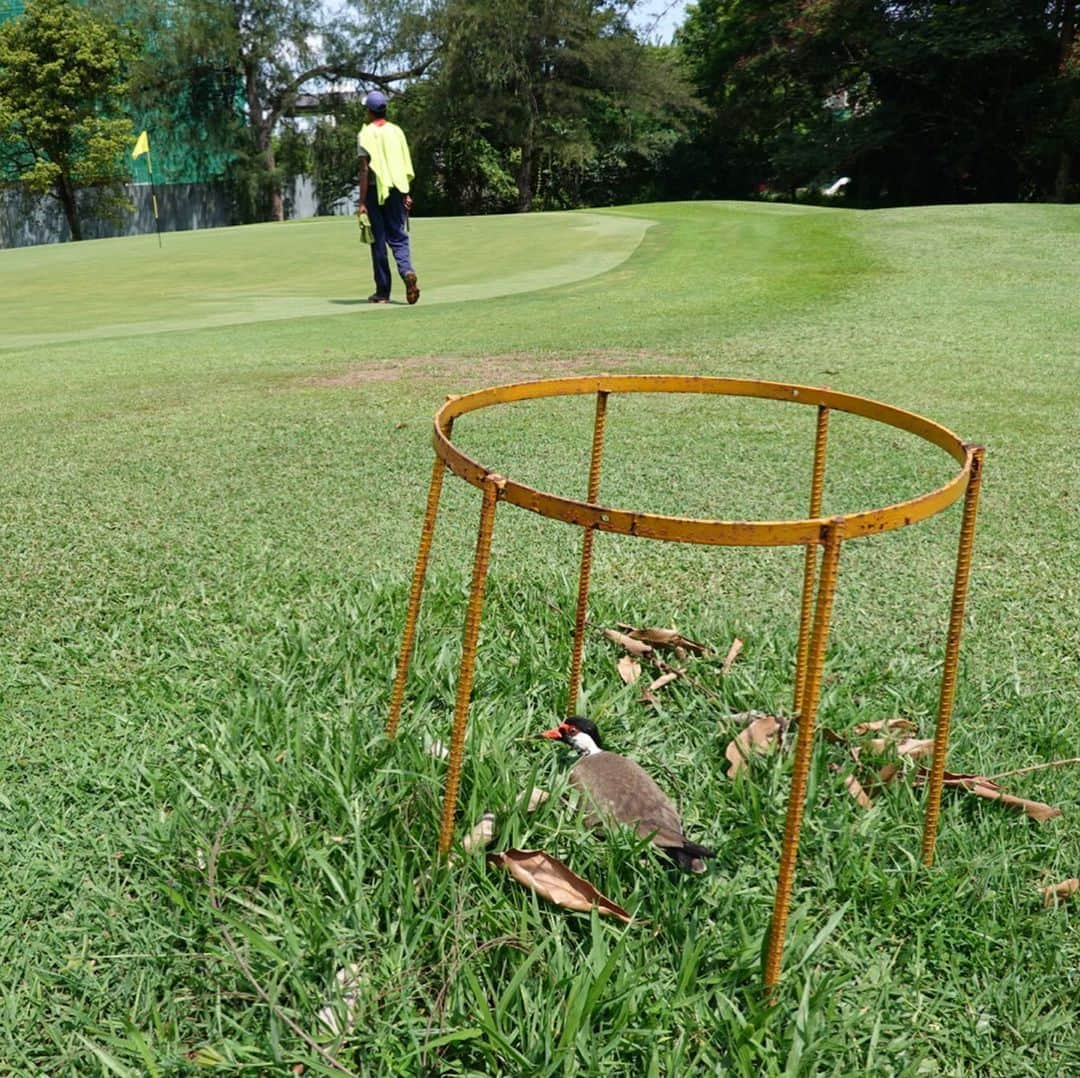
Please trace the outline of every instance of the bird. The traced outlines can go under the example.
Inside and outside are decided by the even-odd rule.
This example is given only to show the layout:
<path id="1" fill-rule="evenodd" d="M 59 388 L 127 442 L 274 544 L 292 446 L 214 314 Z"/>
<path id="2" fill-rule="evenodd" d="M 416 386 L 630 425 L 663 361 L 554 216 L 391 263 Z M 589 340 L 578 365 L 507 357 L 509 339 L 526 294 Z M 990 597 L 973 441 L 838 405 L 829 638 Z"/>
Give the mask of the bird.
<path id="1" fill-rule="evenodd" d="M 685 836 L 680 818 L 672 801 L 641 766 L 627 757 L 605 750 L 595 723 L 581 716 L 566 718 L 559 726 L 536 736 L 564 742 L 581 754 L 569 775 L 570 784 L 581 793 L 587 804 L 586 825 L 594 829 L 601 828 L 610 820 L 634 827 L 640 837 L 649 838 L 659 850 L 685 870 L 696 873 L 705 872 L 704 858 L 716 856 L 715 851 L 688 840 Z"/>
<path id="2" fill-rule="evenodd" d="M 827 187 L 822 190 L 822 194 L 828 197 L 837 197 L 843 188 L 851 182 L 850 177 L 843 176 L 838 179 Z"/>

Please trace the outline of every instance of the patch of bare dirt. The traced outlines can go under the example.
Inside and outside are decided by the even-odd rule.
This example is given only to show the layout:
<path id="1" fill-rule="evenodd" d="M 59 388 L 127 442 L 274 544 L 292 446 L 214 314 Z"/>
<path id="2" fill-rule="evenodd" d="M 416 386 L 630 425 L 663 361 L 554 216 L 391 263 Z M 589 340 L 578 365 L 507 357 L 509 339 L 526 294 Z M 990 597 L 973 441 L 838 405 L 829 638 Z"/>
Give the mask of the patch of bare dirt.
<path id="1" fill-rule="evenodd" d="M 302 384 L 323 387 L 352 387 L 410 379 L 427 378 L 434 382 L 452 382 L 456 390 L 474 389 L 496 384 L 583 374 L 625 372 L 646 373 L 650 360 L 658 361 L 666 371 L 671 369 L 671 357 L 641 349 L 593 349 L 571 356 L 560 354 L 508 353 L 476 357 L 444 355 L 403 357 L 382 363 L 368 362 L 353 364 L 335 374 L 303 378 Z"/>

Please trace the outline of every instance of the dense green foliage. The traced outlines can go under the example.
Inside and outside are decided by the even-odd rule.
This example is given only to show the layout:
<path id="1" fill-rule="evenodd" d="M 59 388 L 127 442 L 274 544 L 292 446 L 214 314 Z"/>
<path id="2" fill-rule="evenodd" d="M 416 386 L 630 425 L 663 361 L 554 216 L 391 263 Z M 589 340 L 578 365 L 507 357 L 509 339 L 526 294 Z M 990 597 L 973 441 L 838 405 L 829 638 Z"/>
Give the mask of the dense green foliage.
<path id="1" fill-rule="evenodd" d="M 645 45 L 629 27 L 632 4 L 571 0 L 445 0 L 430 6 L 425 75 L 406 84 L 396 106 L 417 147 L 421 207 L 448 213 L 598 204 L 652 197 L 811 194 L 844 174 L 851 179 L 844 198 L 861 205 L 970 201 L 1071 200 L 1077 195 L 1076 162 L 1080 157 L 1080 54 L 1077 0 L 997 0 L 984 4 L 866 0 L 703 0 L 692 7 L 672 49 Z"/>
<path id="2" fill-rule="evenodd" d="M 51 195 L 62 207 L 73 239 L 82 239 L 81 213 L 109 214 L 125 204 L 119 186 L 129 174 L 124 158 L 132 143 L 132 124 L 123 111 L 125 96 L 125 41 L 115 35 L 112 26 L 95 18 L 71 0 L 31 0 L 24 13 L 0 26 L 0 172 L 21 181 L 30 193 Z M 94 207 L 80 206 L 75 198 L 78 188 L 94 187 L 98 194 Z"/>
<path id="3" fill-rule="evenodd" d="M 423 71 L 423 62 L 397 64 L 401 49 L 421 55 L 425 38 L 416 21 L 422 0 L 386 4 L 355 0 L 333 14 L 318 0 L 144 0 L 94 0 L 99 7 L 143 43 L 142 55 L 133 67 L 131 106 L 145 127 L 192 142 L 203 159 L 224 160 L 238 220 L 280 220 L 284 218 L 283 185 L 290 161 L 278 162 L 279 137 L 301 94 L 345 77 L 377 84 L 396 82 Z"/>
<path id="4" fill-rule="evenodd" d="M 164 182 L 196 182 L 219 178 L 239 154 L 247 139 L 241 106 L 241 84 L 236 67 L 223 54 L 232 35 L 218 27 L 212 15 L 221 5 L 188 3 L 184 0 L 142 3 L 131 0 L 90 0 L 89 6 L 114 23 L 123 35 L 140 44 L 129 68 L 130 95 L 128 105 L 138 130 L 149 130 L 155 168 Z"/>
<path id="5" fill-rule="evenodd" d="M 698 0 L 678 38 L 700 90 L 712 107 L 709 128 L 701 134 L 698 150 L 719 162 L 719 184 L 707 190 L 744 195 L 755 183 L 791 194 L 799 186 L 851 176 L 853 195 L 862 203 L 915 203 L 1075 197 L 1075 161 L 1080 155 L 1080 48 L 1076 39 L 1079 5 L 1073 0 L 990 0 L 969 5 L 936 0 Z"/>
<path id="6" fill-rule="evenodd" d="M 431 869 L 444 764 L 423 751 L 428 738 L 448 739 L 479 497 L 447 476 L 400 738 L 391 746 L 380 736 L 432 462 L 430 417 L 448 393 L 524 378 L 593 371 L 716 374 L 833 385 L 927 415 L 988 449 L 948 766 L 991 774 L 1077 755 L 1080 521 L 1075 445 L 1080 402 L 1080 207 L 939 207 L 859 213 L 797 206 L 697 203 L 590 213 L 415 221 L 412 239 L 425 290 L 419 306 L 367 307 L 368 268 L 352 222 L 341 218 L 175 234 L 160 253 L 152 237 L 0 252 L 0 364 L 0 708 L 5 720 L 0 752 L 0 1072 L 86 1075 L 329 1074 L 327 1063 L 296 1028 L 359 1075 L 449 1075 L 950 1074 L 1012 1078 L 1076 1073 L 1080 957 L 1076 902 L 1044 910 L 1037 888 L 1078 874 L 1080 767 L 1061 767 L 1001 779 L 1006 790 L 1063 807 L 1065 816 L 1040 825 L 1003 806 L 946 792 L 935 868 L 917 864 L 923 793 L 898 781 L 861 811 L 842 786 L 847 748 L 822 741 L 815 752 L 780 1005 L 762 1005 L 759 952 L 769 913 L 791 758 L 762 758 L 737 782 L 723 777 L 735 710 L 788 708 L 802 551 L 697 549 L 598 535 L 590 619 L 672 626 L 725 652 L 735 634 L 746 644 L 729 677 L 704 660 L 652 710 L 615 673 L 615 653 L 598 634 L 588 639 L 585 704 L 613 746 L 643 762 L 680 800 L 689 828 L 721 853 L 704 878 L 678 877 L 629 835 L 598 843 L 556 798 L 534 816 L 513 807 L 530 783 L 561 790 L 559 750 L 531 738 L 563 707 L 580 538 L 517 508 L 500 506 L 481 638 L 458 836 L 487 808 L 500 814 L 499 844 L 546 847 L 636 915 L 633 927 L 557 910 L 460 850 L 450 870 Z M 805 513 L 814 411 L 793 403 L 616 397 L 609 402 L 601 496 L 619 506 L 749 518 Z M 841 732 L 860 720 L 905 716 L 927 734 L 934 717 L 960 513 L 956 507 L 920 526 L 845 544 L 820 722 Z M 591 400 L 499 408 L 459 419 L 454 438 L 483 464 L 578 497 L 587 487 Z M 951 459 L 901 432 L 833 414 L 824 509 L 843 512 L 922 492 L 954 473 Z M 596 219 L 651 227 L 614 269 L 501 295 L 508 283 L 597 243 Z M 355 968 L 358 1025 L 338 1042 L 318 1020 L 341 969 Z M 36 342 L 11 341 L 31 310 Z"/>
<path id="7" fill-rule="evenodd" d="M 355 190 L 355 137 L 363 118 L 358 98 L 371 86 L 392 92 L 394 116 L 409 134 L 417 167 L 417 213 L 445 214 L 575 207 L 677 197 L 815 197 L 840 176 L 849 178 L 841 197 L 853 205 L 1076 199 L 1080 153 L 1080 45 L 1077 38 L 1079 0 L 994 0 L 972 5 L 937 0 L 703 0 L 691 5 L 673 46 L 650 45 L 635 19 L 637 0 L 349 0 L 332 9 L 316 0 L 90 0 L 90 8 L 110 18 L 137 49 L 129 70 L 129 112 L 145 127 L 227 173 L 239 221 L 283 219 L 285 183 L 301 172 L 314 177 L 321 211 Z M 98 117 L 110 114 L 88 100 L 82 104 Z M 55 166 L 47 150 L 38 169 Z"/>
<path id="8" fill-rule="evenodd" d="M 414 118 L 419 154 L 431 193 L 440 207 L 476 212 L 485 209 L 560 207 L 608 202 L 648 191 L 680 130 L 679 109 L 686 110 L 691 96 L 661 51 L 643 46 L 627 22 L 630 4 L 575 0 L 446 0 L 437 20 L 443 45 L 408 113 Z"/>

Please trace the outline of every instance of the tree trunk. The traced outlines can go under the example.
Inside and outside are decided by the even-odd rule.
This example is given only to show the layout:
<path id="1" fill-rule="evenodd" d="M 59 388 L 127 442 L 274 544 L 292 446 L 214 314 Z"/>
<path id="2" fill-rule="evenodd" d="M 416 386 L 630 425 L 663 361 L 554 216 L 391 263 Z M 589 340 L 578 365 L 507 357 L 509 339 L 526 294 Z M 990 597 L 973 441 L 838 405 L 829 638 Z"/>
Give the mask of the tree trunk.
<path id="1" fill-rule="evenodd" d="M 1067 201 L 1071 168 L 1071 155 L 1063 148 L 1060 153 L 1054 187 L 1053 198 L 1054 202 L 1063 203 Z"/>
<path id="2" fill-rule="evenodd" d="M 81 241 L 83 237 L 74 190 L 67 175 L 61 174 L 57 181 L 55 194 L 62 206 L 67 220 L 73 241 Z"/>
<path id="3" fill-rule="evenodd" d="M 533 176 L 534 150 L 530 136 L 526 136 L 521 147 L 521 159 L 516 179 L 518 191 L 518 212 L 530 212 L 533 204 Z"/>
<path id="4" fill-rule="evenodd" d="M 268 131 L 266 137 L 266 145 L 263 155 L 264 163 L 268 177 L 271 219 L 275 221 L 284 221 L 284 205 L 280 181 L 276 173 L 276 161 L 273 148 L 272 133 Z"/>
<path id="5" fill-rule="evenodd" d="M 1078 4 L 1072 0 L 1062 0 L 1060 11 L 1060 69 L 1063 74 L 1072 52 L 1077 28 Z M 1054 201 L 1061 203 L 1067 200 L 1072 161 L 1070 151 L 1063 146 L 1059 155 L 1053 195 Z M 1068 107 L 1068 111 L 1078 108 L 1075 101 Z"/>
<path id="6" fill-rule="evenodd" d="M 259 193 L 259 211 L 261 219 L 280 221 L 284 220 L 283 199 L 279 180 L 276 175 L 276 160 L 273 147 L 271 126 L 261 119 L 253 124 L 256 143 L 256 151 L 263 175 Z"/>
<path id="7" fill-rule="evenodd" d="M 265 189 L 270 203 L 261 207 L 263 213 L 268 211 L 270 220 L 284 221 L 283 202 L 279 180 L 276 175 L 276 163 L 272 141 L 274 117 L 270 109 L 265 108 L 259 94 L 256 64 L 249 59 L 245 63 L 245 91 L 250 123 L 254 133 L 257 153 L 265 174 Z"/>

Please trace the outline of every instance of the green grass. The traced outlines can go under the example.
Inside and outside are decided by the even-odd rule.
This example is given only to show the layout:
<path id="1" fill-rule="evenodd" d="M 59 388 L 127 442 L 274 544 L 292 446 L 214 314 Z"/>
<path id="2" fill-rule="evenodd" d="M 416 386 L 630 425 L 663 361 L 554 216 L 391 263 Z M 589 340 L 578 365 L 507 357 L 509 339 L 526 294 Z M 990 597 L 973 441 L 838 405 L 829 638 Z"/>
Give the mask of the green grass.
<path id="1" fill-rule="evenodd" d="M 357 313 L 369 290 L 366 249 L 360 244 L 355 223 L 351 218 L 329 217 L 286 224 L 276 229 L 232 228 L 171 234 L 161 248 L 149 236 L 126 242 L 119 250 L 113 241 L 83 243 L 65 252 L 64 289 L 57 288 L 55 247 L 26 247 L 6 254 L 6 270 L 19 280 L 20 289 L 0 302 L 7 331 L 0 336 L 0 347 L 12 347 L 313 316 Z M 413 247 L 436 286 L 425 289 L 424 306 L 504 295 L 562 284 L 605 271 L 622 262 L 635 248 L 649 223 L 640 219 L 594 214 L 554 214 L 547 217 L 491 217 L 424 221 Z M 466 246 L 494 251 L 498 263 L 464 262 L 461 252 Z M 405 303 L 402 288 L 396 302 Z"/>
<path id="2" fill-rule="evenodd" d="M 732 711 L 788 707 L 801 558 L 797 551 L 704 550 L 598 536 L 591 617 L 598 623 L 672 624 L 724 651 L 735 634 L 747 643 L 731 677 L 702 662 L 695 686 L 669 686 L 658 717 L 616 678 L 613 652 L 590 640 L 585 704 L 613 745 L 653 768 L 680 801 L 691 833 L 720 852 L 707 877 L 674 876 L 627 834 L 597 843 L 553 801 L 531 817 L 512 806 L 531 782 L 557 790 L 565 769 L 552 745 L 528 740 L 562 708 L 579 541 L 558 525 L 506 507 L 498 516 L 462 792 L 461 828 L 490 808 L 501 814 L 500 843 L 547 848 L 641 919 L 634 927 L 553 909 L 474 857 L 432 870 L 443 768 L 422 746 L 449 729 L 478 500 L 469 486 L 447 479 L 400 740 L 380 736 L 431 466 L 429 419 L 447 393 L 550 373 L 679 371 L 825 384 L 923 413 L 988 449 L 949 767 L 991 773 L 1076 755 L 1080 605 L 1076 437 L 1080 424 L 1080 212 L 1074 207 L 998 206 L 859 212 L 698 203 L 576 215 L 413 224 L 423 298 L 415 309 L 357 307 L 370 285 L 351 221 L 325 221 L 166 236 L 162 252 L 151 237 L 0 253 L 0 702 L 6 729 L 0 757 L 0 1071 L 22 1074 L 253 1072 L 330 1071 L 298 1029 L 358 1074 L 1064 1074 L 1080 1065 L 1077 906 L 1043 911 L 1036 887 L 1080 873 L 1076 766 L 1006 779 L 1008 789 L 1064 808 L 1049 825 L 947 791 L 935 869 L 918 867 L 922 794 L 896 784 L 866 813 L 856 808 L 829 765 L 845 761 L 837 745 L 816 750 L 779 1006 L 765 1007 L 758 987 L 791 761 L 770 757 L 734 783 L 723 776 Z M 803 514 L 814 425 L 810 409 L 746 401 L 640 397 L 612 399 L 601 495 L 624 507 L 737 518 Z M 957 508 L 918 527 L 845 546 L 820 719 L 834 729 L 895 714 L 932 726 L 959 523 Z M 527 404 L 462 418 L 454 437 L 482 462 L 523 480 L 579 496 L 585 485 L 592 404 L 585 400 Z M 951 475 L 949 459 L 901 433 L 834 416 L 825 509 L 837 513 L 911 497 Z M 356 1030 L 336 1043 L 315 1018 L 350 964 L 360 980 Z"/>

